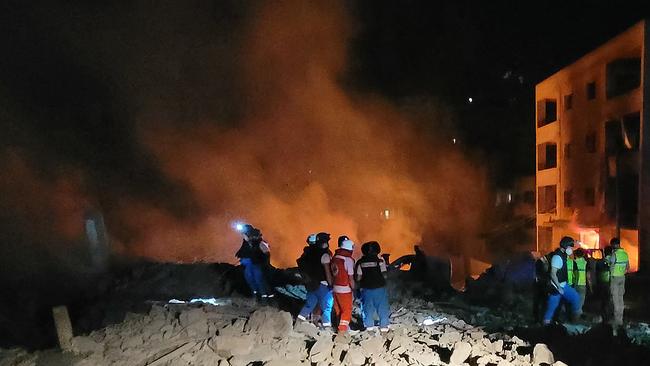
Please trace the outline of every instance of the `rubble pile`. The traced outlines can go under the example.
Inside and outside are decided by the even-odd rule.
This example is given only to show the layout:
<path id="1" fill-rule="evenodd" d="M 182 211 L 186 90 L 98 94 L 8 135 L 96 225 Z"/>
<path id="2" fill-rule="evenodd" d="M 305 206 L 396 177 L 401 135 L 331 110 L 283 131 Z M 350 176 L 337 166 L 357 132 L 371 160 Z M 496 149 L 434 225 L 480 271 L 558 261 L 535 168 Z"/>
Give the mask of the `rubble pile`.
<path id="1" fill-rule="evenodd" d="M 148 314 L 129 314 L 123 322 L 72 339 L 72 351 L 76 356 L 73 364 L 77 366 L 104 365 L 197 365 L 242 366 L 251 364 L 262 365 L 406 365 L 525 365 L 554 364 L 553 355 L 543 343 L 533 346 L 518 338 L 500 334 L 488 334 L 481 328 L 470 325 L 452 315 L 439 312 L 432 303 L 415 300 L 398 304 L 392 315 L 391 330 L 385 334 L 369 331 L 354 334 L 338 335 L 328 329 L 321 329 L 308 322 L 294 322 L 291 314 L 272 307 L 257 307 L 248 300 L 234 298 L 218 306 L 199 304 L 154 304 Z M 0 361 L 0 365 L 36 365 L 38 360 L 34 355 L 14 351 Z"/>

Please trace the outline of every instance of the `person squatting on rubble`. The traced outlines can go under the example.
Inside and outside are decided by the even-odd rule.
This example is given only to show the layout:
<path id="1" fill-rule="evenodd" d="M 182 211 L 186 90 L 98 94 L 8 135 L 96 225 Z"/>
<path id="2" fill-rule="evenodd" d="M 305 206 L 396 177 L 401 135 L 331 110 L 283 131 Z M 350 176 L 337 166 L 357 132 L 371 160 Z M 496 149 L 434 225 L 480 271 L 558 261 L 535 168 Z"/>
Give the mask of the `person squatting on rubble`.
<path id="1" fill-rule="evenodd" d="M 587 292 L 588 288 L 592 288 L 587 274 L 587 263 L 586 254 L 583 249 L 579 248 L 574 253 L 574 272 L 573 277 L 574 287 L 579 295 L 580 299 L 580 312 L 581 314 L 584 305 Z"/>
<path id="2" fill-rule="evenodd" d="M 331 315 L 333 304 L 332 286 L 333 282 L 330 266 L 332 255 L 329 246 L 330 234 L 322 232 L 317 234 L 311 234 L 307 239 L 307 245 L 304 249 L 302 256 L 297 261 L 298 267 L 303 277 L 307 293 L 306 301 L 298 316 L 301 321 L 307 321 L 307 319 L 318 306 L 320 308 L 322 327 L 331 327 Z"/>
<path id="3" fill-rule="evenodd" d="M 335 252 L 330 264 L 333 278 L 334 309 L 339 319 L 338 331 L 342 333 L 348 331 L 350 322 L 352 317 L 353 303 L 353 292 L 355 289 L 354 272 L 355 262 L 352 256 L 354 248 L 354 242 L 346 236 L 341 236 L 338 241 L 340 246 Z"/>
<path id="4" fill-rule="evenodd" d="M 241 233 L 243 240 L 240 248 L 235 255 L 240 260 L 240 264 L 244 267 L 244 276 L 246 281 L 254 296 L 259 296 L 263 299 L 271 298 L 273 295 L 269 288 L 267 278 L 268 268 L 270 264 L 270 249 L 268 244 L 263 240 L 261 231 L 251 225 L 247 224 L 242 227 Z"/>
<path id="5" fill-rule="evenodd" d="M 560 240 L 560 246 L 555 252 L 551 259 L 550 274 L 549 274 L 552 290 L 549 291 L 546 311 L 542 322 L 546 325 L 550 324 L 561 300 L 565 300 L 569 305 L 571 309 L 571 317 L 574 322 L 580 315 L 580 297 L 576 290 L 567 283 L 568 279 L 567 259 L 573 252 L 574 241 L 571 237 L 565 236 Z"/>
<path id="6" fill-rule="evenodd" d="M 609 241 L 612 248 L 612 253 L 609 260 L 610 276 L 610 293 L 613 312 L 612 323 L 614 334 L 618 333 L 618 328 L 623 326 L 625 284 L 625 276 L 629 270 L 629 258 L 627 252 L 621 248 L 620 238 L 613 238 Z"/>
<path id="7" fill-rule="evenodd" d="M 376 312 L 379 318 L 379 324 L 381 332 L 385 332 L 389 330 L 389 319 L 390 309 L 387 296 L 386 287 L 387 268 L 385 261 L 378 256 L 382 249 L 377 241 L 372 241 L 363 244 L 361 249 L 363 256 L 357 261 L 355 271 L 356 280 L 358 281 L 361 293 L 363 320 L 366 330 L 376 330 L 374 317 Z"/>

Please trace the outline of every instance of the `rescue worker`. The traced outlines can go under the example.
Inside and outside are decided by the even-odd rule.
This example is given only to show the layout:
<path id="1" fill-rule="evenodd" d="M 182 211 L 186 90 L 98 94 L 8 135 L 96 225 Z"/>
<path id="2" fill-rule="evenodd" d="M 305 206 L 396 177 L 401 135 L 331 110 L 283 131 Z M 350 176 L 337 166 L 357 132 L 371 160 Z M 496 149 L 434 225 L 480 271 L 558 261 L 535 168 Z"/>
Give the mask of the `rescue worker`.
<path id="1" fill-rule="evenodd" d="M 609 262 L 612 252 L 612 247 L 608 245 L 605 248 L 603 252 L 603 258 L 596 262 L 597 292 L 597 296 L 601 305 L 601 314 L 604 323 L 609 323 L 611 315 L 611 307 L 609 291 L 610 283 L 610 275 Z"/>
<path id="2" fill-rule="evenodd" d="M 560 246 L 555 252 L 551 258 L 550 275 L 549 273 L 550 280 L 553 290 L 549 292 L 546 311 L 542 322 L 546 325 L 550 324 L 556 310 L 561 300 L 565 300 L 569 304 L 571 311 L 571 321 L 577 320 L 580 315 L 580 299 L 578 293 L 567 282 L 568 278 L 567 269 L 567 258 L 573 253 L 574 239 L 565 235 L 560 242 Z"/>
<path id="3" fill-rule="evenodd" d="M 274 296 L 270 293 L 266 276 L 268 267 L 270 264 L 270 249 L 268 244 L 263 240 L 261 231 L 251 225 L 245 224 L 241 231 L 243 240 L 241 246 L 236 255 L 244 269 L 244 276 L 246 281 L 254 296 L 259 296 L 264 300 Z"/>
<path id="4" fill-rule="evenodd" d="M 355 275 L 360 288 L 362 305 L 363 319 L 366 330 L 376 330 L 374 318 L 376 312 L 379 318 L 379 325 L 381 333 L 389 330 L 389 318 L 390 310 L 386 290 L 387 267 L 383 259 L 378 256 L 381 251 L 380 243 L 374 241 L 362 244 L 362 252 L 363 256 L 357 261 L 355 269 Z"/>
<path id="5" fill-rule="evenodd" d="M 355 290 L 354 271 L 355 263 L 352 255 L 354 248 L 354 242 L 345 236 L 345 239 L 339 238 L 340 247 L 335 252 L 330 264 L 333 278 L 334 309 L 339 319 L 338 332 L 343 333 L 348 332 L 350 322 L 352 317 L 353 303 L 353 291 Z"/>
<path id="6" fill-rule="evenodd" d="M 574 256 L 574 276 L 573 276 L 575 285 L 573 285 L 580 297 L 580 312 L 582 313 L 583 308 L 587 292 L 588 285 L 591 285 L 588 283 L 587 270 L 587 261 L 585 257 L 586 254 L 584 250 L 579 248 L 575 251 Z"/>
<path id="7" fill-rule="evenodd" d="M 305 284 L 308 291 L 305 304 L 298 315 L 299 320 L 306 321 L 308 316 L 312 313 L 317 306 L 320 307 L 322 326 L 325 328 L 331 327 L 331 315 L 333 304 L 332 286 L 333 282 L 330 266 L 332 255 L 329 246 L 330 234 L 323 232 L 310 235 L 307 239 L 308 246 L 305 249 L 302 256 L 298 259 L 298 266 L 302 274 L 306 277 Z"/>
<path id="8" fill-rule="evenodd" d="M 625 276 L 629 270 L 629 260 L 628 255 L 625 250 L 621 248 L 620 239 L 618 238 L 613 238 L 609 241 L 612 248 L 612 253 L 609 262 L 610 266 L 610 290 L 611 302 L 613 310 L 612 326 L 615 334 L 616 335 L 619 328 L 623 326 L 625 284 Z"/>
<path id="9" fill-rule="evenodd" d="M 543 320 L 543 315 L 545 310 L 548 291 L 550 262 L 550 258 L 546 255 L 543 255 L 535 261 L 535 275 L 533 305 L 533 317 L 536 323 L 541 323 Z"/>

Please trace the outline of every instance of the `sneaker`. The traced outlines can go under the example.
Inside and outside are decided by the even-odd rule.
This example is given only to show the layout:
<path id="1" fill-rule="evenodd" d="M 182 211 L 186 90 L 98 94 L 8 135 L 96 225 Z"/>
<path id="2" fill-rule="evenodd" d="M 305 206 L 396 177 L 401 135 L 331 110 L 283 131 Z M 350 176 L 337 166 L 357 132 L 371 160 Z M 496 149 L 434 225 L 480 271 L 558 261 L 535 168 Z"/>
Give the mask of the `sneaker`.
<path id="1" fill-rule="evenodd" d="M 375 326 L 369 326 L 371 327 L 366 327 L 366 331 L 374 331 L 378 328 Z"/>
<path id="2" fill-rule="evenodd" d="M 359 334 L 360 331 L 358 330 L 351 330 L 351 329 L 347 331 L 348 334 L 352 336 L 355 335 Z"/>
<path id="3" fill-rule="evenodd" d="M 303 321 L 307 321 L 307 318 L 301 315 L 298 315 L 297 318 L 298 320 Z"/>
<path id="4" fill-rule="evenodd" d="M 389 331 L 389 327 L 381 327 L 380 330 L 380 332 L 384 333 Z"/>

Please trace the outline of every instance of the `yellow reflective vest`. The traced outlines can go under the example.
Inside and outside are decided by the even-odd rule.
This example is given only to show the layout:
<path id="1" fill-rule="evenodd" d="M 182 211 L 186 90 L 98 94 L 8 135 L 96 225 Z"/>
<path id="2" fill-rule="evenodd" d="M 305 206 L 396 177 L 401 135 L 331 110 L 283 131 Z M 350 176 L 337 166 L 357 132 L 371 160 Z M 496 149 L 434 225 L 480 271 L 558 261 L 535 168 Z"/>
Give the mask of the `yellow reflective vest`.
<path id="1" fill-rule="evenodd" d="M 567 262 L 566 260 L 567 268 L 567 284 L 573 286 L 574 284 L 574 261 L 571 257 L 567 257 Z"/>
<path id="2" fill-rule="evenodd" d="M 620 277 L 625 276 L 629 261 L 628 254 L 623 249 L 619 248 L 614 251 L 613 256 L 615 260 L 610 267 L 611 277 Z"/>
<path id="3" fill-rule="evenodd" d="M 587 262 L 585 258 L 577 258 L 574 260 L 575 264 L 575 274 L 574 278 L 576 278 L 576 280 L 575 284 L 578 286 L 586 286 L 586 270 Z"/>

